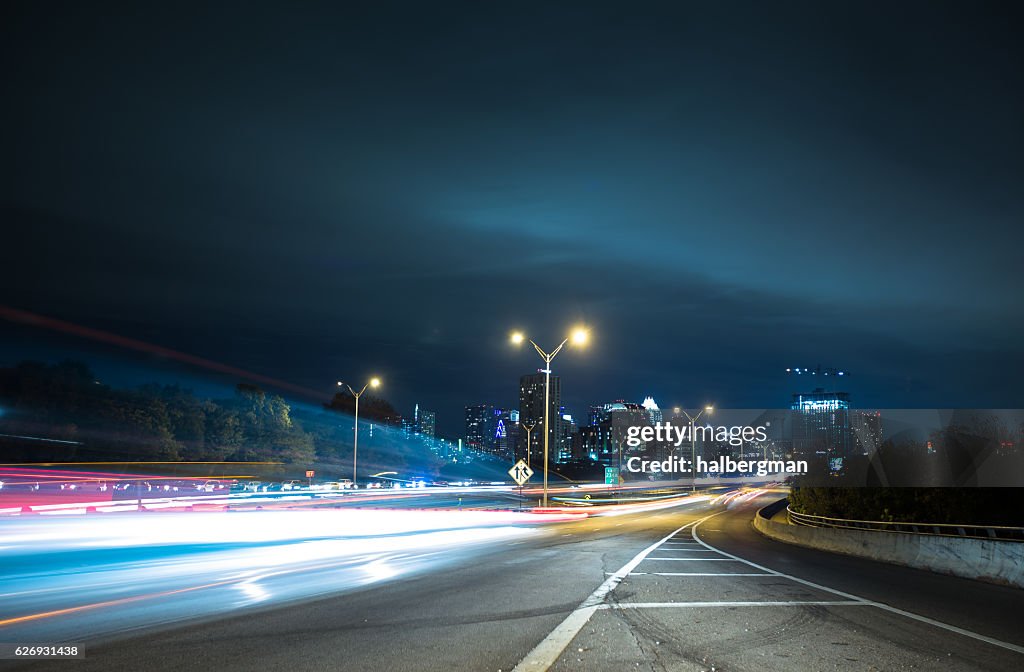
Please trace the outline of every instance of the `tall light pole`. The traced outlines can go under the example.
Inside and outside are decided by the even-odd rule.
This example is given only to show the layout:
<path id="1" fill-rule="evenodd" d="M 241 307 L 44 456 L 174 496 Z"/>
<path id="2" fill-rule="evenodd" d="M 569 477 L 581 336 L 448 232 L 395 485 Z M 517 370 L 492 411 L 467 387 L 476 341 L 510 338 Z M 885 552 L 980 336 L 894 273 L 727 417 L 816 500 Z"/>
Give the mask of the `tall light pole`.
<path id="1" fill-rule="evenodd" d="M 673 410 L 681 412 L 690 420 L 690 432 L 692 452 L 691 459 L 691 469 L 693 469 L 693 474 L 692 491 L 696 490 L 696 477 L 695 450 L 696 441 L 694 429 L 696 420 L 705 412 L 711 414 L 714 410 L 713 406 L 707 405 L 696 414 L 696 416 L 691 416 L 686 410 L 677 408 Z"/>
<path id="2" fill-rule="evenodd" d="M 366 383 L 358 393 L 354 391 L 352 387 L 342 381 L 338 381 L 337 385 L 346 387 L 355 399 L 354 441 L 353 462 L 352 485 L 353 489 L 357 489 L 357 471 L 358 437 L 359 401 L 361 397 L 368 387 L 378 388 L 381 383 L 379 378 L 373 377 Z"/>
<path id="3" fill-rule="evenodd" d="M 520 425 L 526 430 L 526 463 L 529 468 L 530 464 L 530 451 L 531 447 L 530 438 L 530 434 L 533 429 L 536 425 L 536 423 L 532 423 L 528 425 L 525 422 Z"/>
<path id="4" fill-rule="evenodd" d="M 551 362 L 559 353 L 565 345 L 571 341 L 575 345 L 582 346 L 586 344 L 589 334 L 585 328 L 577 327 L 572 332 L 569 337 L 565 338 L 556 348 L 549 353 L 540 348 L 533 340 L 528 339 L 520 332 L 512 332 L 510 339 L 513 344 L 520 345 L 525 340 L 529 340 L 537 352 L 545 362 L 545 391 L 543 428 L 544 434 L 543 502 L 542 506 L 547 508 L 548 500 L 549 444 L 550 432 L 549 416 L 550 404 L 550 384 Z"/>

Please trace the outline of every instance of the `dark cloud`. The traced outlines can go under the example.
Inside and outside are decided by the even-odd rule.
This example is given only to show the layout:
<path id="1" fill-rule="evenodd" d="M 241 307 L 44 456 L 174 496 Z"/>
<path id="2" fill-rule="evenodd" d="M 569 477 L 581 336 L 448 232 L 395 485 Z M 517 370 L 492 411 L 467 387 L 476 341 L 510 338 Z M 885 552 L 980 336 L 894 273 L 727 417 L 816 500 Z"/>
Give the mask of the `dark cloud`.
<path id="1" fill-rule="evenodd" d="M 1022 364 L 1021 326 L 1024 112 L 1020 14 L 1013 6 L 928 3 L 885 7 L 807 4 L 511 7 L 398 5 L 94 7 L 71 3 L 58 12 L 25 2 L 11 9 L 2 48 L 12 71 L 4 89 L 4 244 L 0 250 L 3 303 L 141 338 L 311 387 L 372 370 L 389 376 L 389 392 L 400 405 L 437 406 L 442 429 L 458 432 L 461 405 L 476 401 L 512 402 L 516 377 L 540 363 L 508 351 L 503 337 L 516 324 L 553 343 L 578 318 L 595 325 L 594 350 L 558 359 L 573 411 L 594 400 L 651 393 L 669 403 L 781 406 L 794 385 L 782 377 L 785 366 L 832 364 L 854 371 L 853 391 L 863 403 L 892 406 L 1017 406 L 1019 384 L 1003 373 Z"/>

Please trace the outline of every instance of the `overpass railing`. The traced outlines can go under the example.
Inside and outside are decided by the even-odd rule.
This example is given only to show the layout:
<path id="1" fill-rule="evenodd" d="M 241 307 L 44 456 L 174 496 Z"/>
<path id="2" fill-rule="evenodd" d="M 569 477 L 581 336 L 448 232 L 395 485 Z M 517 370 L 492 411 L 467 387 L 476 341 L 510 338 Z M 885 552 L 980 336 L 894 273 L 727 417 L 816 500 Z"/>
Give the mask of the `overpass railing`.
<path id="1" fill-rule="evenodd" d="M 993 526 L 982 526 L 962 524 L 941 524 L 860 520 L 836 518 L 799 513 L 787 505 L 787 517 L 790 523 L 799 526 L 865 530 L 896 533 L 1012 541 L 1024 542 L 1024 527 Z"/>

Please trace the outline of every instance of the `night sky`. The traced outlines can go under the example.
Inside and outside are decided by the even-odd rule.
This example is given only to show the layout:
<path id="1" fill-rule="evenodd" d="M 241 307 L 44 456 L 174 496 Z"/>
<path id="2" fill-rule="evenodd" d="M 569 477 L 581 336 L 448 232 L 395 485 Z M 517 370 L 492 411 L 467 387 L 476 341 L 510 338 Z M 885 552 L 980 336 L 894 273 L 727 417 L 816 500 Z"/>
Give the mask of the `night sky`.
<path id="1" fill-rule="evenodd" d="M 314 390 L 333 391 L 334 381 L 384 377 L 383 394 L 407 414 L 415 401 L 438 412 L 439 431 L 458 436 L 466 403 L 514 403 L 518 376 L 542 366 L 535 354 L 506 345 L 514 326 L 552 347 L 580 320 L 592 327 L 593 347 L 557 358 L 568 408 L 583 417 L 588 403 L 653 396 L 664 406 L 779 407 L 812 384 L 786 377 L 785 367 L 823 365 L 849 370 L 849 390 L 859 407 L 1020 407 L 1024 401 L 1024 265 L 1024 25 L 1020 3 L 559 3 L 385 4 L 219 5 L 5 2 L 0 48 L 4 55 L 1 304 L 167 347 Z M 141 382 L 176 372 L 230 385 L 230 378 L 42 328 L 1 322 L 0 366 L 28 357 L 93 356 L 102 375 Z"/>

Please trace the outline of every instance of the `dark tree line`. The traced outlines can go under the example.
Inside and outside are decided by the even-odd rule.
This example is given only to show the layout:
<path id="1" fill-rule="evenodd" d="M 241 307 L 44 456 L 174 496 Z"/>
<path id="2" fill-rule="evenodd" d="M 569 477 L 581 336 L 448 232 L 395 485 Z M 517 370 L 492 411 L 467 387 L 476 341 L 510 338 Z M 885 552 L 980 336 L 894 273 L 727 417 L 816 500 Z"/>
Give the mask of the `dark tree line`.
<path id="1" fill-rule="evenodd" d="M 1018 488 L 894 488 L 794 487 L 788 497 L 794 510 L 804 513 L 835 518 L 890 522 L 916 522 L 920 523 L 1019 526 L 1024 524 L 1024 516 L 1020 509 L 1022 490 Z"/>
<path id="2" fill-rule="evenodd" d="M 393 426 L 399 425 L 402 418 L 395 408 L 385 399 L 367 394 L 362 394 L 359 403 L 360 419 Z M 327 409 L 353 415 L 355 411 L 355 397 L 346 390 L 335 394 L 329 403 L 324 405 Z"/>
<path id="3" fill-rule="evenodd" d="M 178 386 L 148 385 L 132 390 L 119 390 L 100 383 L 88 366 L 74 361 L 51 365 L 35 362 L 23 362 L 12 368 L 0 369 L 0 434 L 0 445 L 5 461 L 33 461 L 85 459 L 210 461 L 219 460 L 259 460 L 307 463 L 314 459 L 314 440 L 292 419 L 290 406 L 280 396 L 269 394 L 253 386 L 239 385 L 233 398 L 217 401 L 199 398 Z"/>
<path id="4" fill-rule="evenodd" d="M 956 411 L 944 427 L 930 432 L 925 439 L 903 436 L 887 439 L 870 455 L 847 458 L 840 473 L 830 472 L 827 457 L 810 457 L 808 474 L 792 479 L 791 504 L 795 510 L 808 514 L 839 518 L 895 522 L 952 523 L 1018 526 L 1024 524 L 1024 516 L 1020 505 L 1024 498 L 1024 427 L 1013 417 L 1009 425 L 990 411 Z"/>
<path id="5" fill-rule="evenodd" d="M 119 389 L 100 383 L 87 365 L 71 361 L 55 364 L 23 362 L 12 368 L 0 368 L 0 462 L 95 461 L 261 461 L 285 463 L 283 467 L 264 467 L 258 473 L 267 478 L 301 476 L 306 469 L 316 469 L 318 478 L 350 477 L 353 453 L 353 397 L 346 392 L 321 405 L 293 407 L 282 398 L 249 384 L 239 384 L 231 398 L 214 400 L 198 397 L 180 386 L 151 384 L 132 389 Z M 382 470 L 426 477 L 442 476 L 448 462 L 437 455 L 422 437 L 411 436 L 401 428 L 401 417 L 387 400 L 367 394 L 360 399 L 359 465 L 362 477 Z M 505 470 L 466 455 L 460 458 L 457 469 L 500 478 Z"/>

